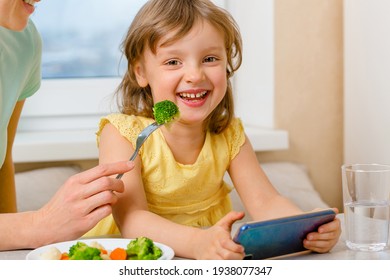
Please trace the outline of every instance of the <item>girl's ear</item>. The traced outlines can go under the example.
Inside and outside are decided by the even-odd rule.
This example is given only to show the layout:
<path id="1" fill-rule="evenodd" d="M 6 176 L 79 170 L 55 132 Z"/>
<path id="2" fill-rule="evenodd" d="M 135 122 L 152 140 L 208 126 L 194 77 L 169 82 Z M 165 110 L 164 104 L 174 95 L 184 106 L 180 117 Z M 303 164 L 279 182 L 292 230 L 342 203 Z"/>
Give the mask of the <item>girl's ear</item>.
<path id="1" fill-rule="evenodd" d="M 134 67 L 134 74 L 135 74 L 138 85 L 143 88 L 147 86 L 148 85 L 148 81 L 145 74 L 144 68 L 142 64 L 143 63 L 137 62 Z"/>

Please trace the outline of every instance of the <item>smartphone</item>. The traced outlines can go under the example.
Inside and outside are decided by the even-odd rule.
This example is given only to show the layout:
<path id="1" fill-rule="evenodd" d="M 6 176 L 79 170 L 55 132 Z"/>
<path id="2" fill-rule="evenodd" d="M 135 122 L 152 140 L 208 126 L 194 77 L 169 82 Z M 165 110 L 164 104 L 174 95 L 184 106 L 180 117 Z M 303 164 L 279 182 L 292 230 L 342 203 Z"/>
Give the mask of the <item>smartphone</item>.
<path id="1" fill-rule="evenodd" d="M 331 209 L 309 212 L 302 214 L 264 221 L 252 222 L 248 222 L 244 224 L 238 229 L 233 238 L 234 241 L 244 246 L 246 256 L 245 259 L 268 259 L 285 257 L 292 254 L 300 254 L 309 253 L 310 251 L 303 247 L 303 241 L 308 233 L 317 231 L 318 227 L 333 220 L 337 213 Z"/>

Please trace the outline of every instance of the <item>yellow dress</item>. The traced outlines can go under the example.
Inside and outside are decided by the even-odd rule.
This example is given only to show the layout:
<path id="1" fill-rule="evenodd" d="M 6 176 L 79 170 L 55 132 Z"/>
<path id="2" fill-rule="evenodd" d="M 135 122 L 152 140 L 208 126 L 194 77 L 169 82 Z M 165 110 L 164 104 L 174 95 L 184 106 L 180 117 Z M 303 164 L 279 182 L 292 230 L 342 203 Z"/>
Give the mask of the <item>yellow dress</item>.
<path id="1" fill-rule="evenodd" d="M 204 145 L 195 163 L 188 165 L 177 163 L 166 142 L 161 130 L 157 130 L 146 140 L 139 153 L 142 163 L 142 177 L 147 200 L 150 211 L 177 223 L 190 226 L 205 227 L 213 225 L 231 210 L 231 203 L 228 195 L 232 188 L 222 180 L 231 161 L 238 153 L 245 140 L 244 130 L 240 119 L 235 118 L 228 128 L 219 134 L 207 133 Z M 135 146 L 136 138 L 142 129 L 153 122 L 153 119 L 122 114 L 112 114 L 102 118 L 97 135 L 97 140 L 99 145 L 99 136 L 104 126 L 109 123 L 115 126 L 121 134 Z M 84 235 L 89 237 L 110 234 L 120 234 L 111 215 L 97 224 L 94 228 Z"/>

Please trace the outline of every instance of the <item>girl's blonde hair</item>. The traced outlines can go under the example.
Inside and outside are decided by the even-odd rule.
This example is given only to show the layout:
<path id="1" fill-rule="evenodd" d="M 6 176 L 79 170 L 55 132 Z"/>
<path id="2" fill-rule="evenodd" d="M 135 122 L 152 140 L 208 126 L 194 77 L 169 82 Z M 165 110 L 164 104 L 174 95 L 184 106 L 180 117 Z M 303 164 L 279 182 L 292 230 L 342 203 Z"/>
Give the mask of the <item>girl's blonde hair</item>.
<path id="1" fill-rule="evenodd" d="M 117 90 L 117 94 L 122 93 L 122 97 L 118 99 L 118 104 L 122 113 L 153 118 L 153 101 L 150 87 L 148 86 L 143 88 L 138 85 L 133 68 L 135 64 L 141 57 L 146 47 L 149 47 L 151 51 L 155 53 L 158 44 L 162 37 L 171 32 L 175 32 L 174 36 L 169 38 L 164 44 L 169 44 L 174 42 L 185 36 L 191 29 L 196 22 L 204 20 L 210 23 L 221 32 L 224 36 L 228 62 L 227 73 L 228 84 L 226 93 L 223 99 L 210 115 L 205 123 L 205 129 L 215 133 L 221 133 L 229 124 L 234 115 L 234 109 L 232 87 L 229 79 L 240 66 L 242 61 L 242 43 L 239 29 L 235 21 L 229 13 L 207 0 L 150 0 L 138 12 L 128 30 L 127 35 L 122 45 L 123 52 L 128 60 L 128 69 L 122 81 Z"/>

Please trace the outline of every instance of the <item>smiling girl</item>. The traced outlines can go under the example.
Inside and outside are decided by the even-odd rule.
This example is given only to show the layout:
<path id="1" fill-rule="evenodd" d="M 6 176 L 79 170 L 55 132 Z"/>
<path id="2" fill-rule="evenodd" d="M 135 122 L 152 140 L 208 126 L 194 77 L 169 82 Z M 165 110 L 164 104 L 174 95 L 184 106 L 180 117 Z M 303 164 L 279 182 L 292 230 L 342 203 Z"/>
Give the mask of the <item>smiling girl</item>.
<path id="1" fill-rule="evenodd" d="M 261 220 L 301 213 L 300 209 L 278 194 L 263 172 L 239 119 L 234 117 L 232 88 L 229 80 L 241 63 L 241 38 L 237 25 L 228 13 L 207 0 L 151 0 L 140 10 L 130 27 L 123 45 L 128 62 L 128 70 L 118 90 L 121 113 L 109 115 L 101 120 L 98 136 L 100 153 L 99 160 L 103 163 L 127 159 L 133 153 L 137 136 L 142 129 L 153 122 L 153 104 L 163 100 L 171 100 L 180 108 L 180 118 L 168 127 L 163 126 L 148 139 L 142 147 L 133 172 L 124 175 L 125 192 L 119 195 L 118 203 L 113 207 L 114 218 L 123 237 L 134 238 L 140 236 L 145 236 L 172 247 L 178 256 L 197 259 L 243 259 L 244 248 L 232 241 L 230 231 L 233 223 L 242 218 L 244 214 L 232 211 L 229 196 L 231 189 L 223 180 L 224 174 L 228 172 L 245 206 L 254 220 Z M 337 242 L 340 232 L 339 220 L 321 226 L 318 232 L 310 233 L 304 244 L 307 248 L 320 252 L 329 251 Z M 113 220 L 105 219 L 89 235 L 115 233 L 115 224 Z"/>

